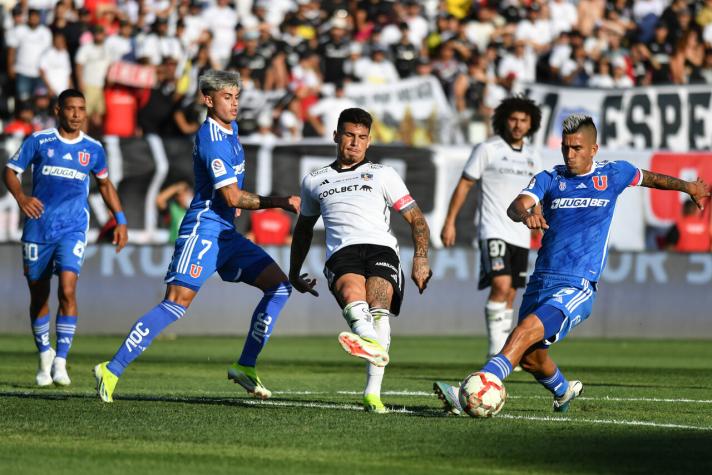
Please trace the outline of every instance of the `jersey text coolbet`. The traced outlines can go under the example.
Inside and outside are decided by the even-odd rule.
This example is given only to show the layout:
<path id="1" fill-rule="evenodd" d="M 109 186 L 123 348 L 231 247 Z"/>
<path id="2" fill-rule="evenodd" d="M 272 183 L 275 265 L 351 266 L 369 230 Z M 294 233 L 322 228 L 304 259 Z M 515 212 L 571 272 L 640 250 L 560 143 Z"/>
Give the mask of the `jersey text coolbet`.
<path id="1" fill-rule="evenodd" d="M 390 229 L 390 208 L 401 212 L 416 204 L 402 180 L 392 168 L 364 160 L 354 167 L 347 169 L 338 169 L 335 164 L 321 168 L 305 176 L 302 183 L 301 213 L 306 216 L 322 216 L 326 230 L 327 259 L 341 248 L 355 244 L 369 244 L 387 246 L 398 252 L 397 242 Z M 371 212 L 378 209 L 382 212 Z"/>
<path id="2" fill-rule="evenodd" d="M 562 164 L 552 170 L 540 172 L 521 193 L 533 197 L 542 207 L 543 214 L 549 226 L 544 234 L 542 246 L 537 258 L 534 274 L 555 274 L 581 278 L 594 282 L 598 281 L 606 261 L 611 222 L 617 198 L 629 186 L 638 186 L 643 178 L 640 170 L 628 162 L 622 161 L 594 162 L 592 171 L 584 175 L 571 175 Z"/>
<path id="3" fill-rule="evenodd" d="M 26 139 L 19 150 L 6 165 L 17 173 L 22 173 L 30 166 L 32 175 L 32 195 L 44 204 L 44 212 L 39 219 L 27 219 L 23 229 L 22 241 L 36 243 L 53 243 L 72 233 L 85 233 L 89 225 L 88 197 L 90 182 L 89 173 L 93 173 L 99 180 L 108 178 L 105 153 L 101 143 L 82 133 L 76 139 L 70 140 L 61 137 L 56 129 L 49 129 L 35 133 Z"/>

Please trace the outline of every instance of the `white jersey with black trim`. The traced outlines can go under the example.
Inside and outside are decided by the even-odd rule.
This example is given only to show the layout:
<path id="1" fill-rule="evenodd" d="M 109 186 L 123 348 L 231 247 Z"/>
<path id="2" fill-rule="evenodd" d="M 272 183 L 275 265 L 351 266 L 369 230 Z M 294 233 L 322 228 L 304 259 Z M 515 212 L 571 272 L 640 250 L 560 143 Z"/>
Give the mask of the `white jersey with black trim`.
<path id="1" fill-rule="evenodd" d="M 403 181 L 393 168 L 364 160 L 350 169 L 338 169 L 336 162 L 307 174 L 302 180 L 301 197 L 301 213 L 306 216 L 323 216 L 326 233 L 326 259 L 345 246 L 360 244 L 370 244 L 390 247 L 398 254 L 397 241 L 390 228 L 390 208 L 400 212 L 416 205 Z"/>
<path id="2" fill-rule="evenodd" d="M 480 240 L 501 239 L 510 244 L 525 248 L 530 248 L 530 231 L 520 223 L 513 222 L 507 215 L 506 211 L 509 205 L 527 185 L 533 176 L 543 168 L 539 153 L 528 145 L 524 144 L 520 150 L 515 149 L 499 136 L 495 136 L 474 147 L 463 171 L 463 176 L 472 180 L 480 180 L 480 193 L 477 198 L 478 210 L 476 217 Z"/>

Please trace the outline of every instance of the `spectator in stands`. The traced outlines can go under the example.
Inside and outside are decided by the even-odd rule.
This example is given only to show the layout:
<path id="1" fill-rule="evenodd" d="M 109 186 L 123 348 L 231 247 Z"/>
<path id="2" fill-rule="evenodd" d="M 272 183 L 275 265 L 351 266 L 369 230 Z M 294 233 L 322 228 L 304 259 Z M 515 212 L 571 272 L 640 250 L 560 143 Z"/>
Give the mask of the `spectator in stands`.
<path id="1" fill-rule="evenodd" d="M 678 252 L 708 252 L 712 251 L 712 243 L 710 233 L 710 229 L 709 212 L 700 211 L 692 200 L 688 200 L 683 204 L 682 211 L 682 215 L 671 228 L 665 237 L 665 245 L 666 249 Z"/>
<path id="2" fill-rule="evenodd" d="M 400 78 L 407 78 L 415 74 L 416 62 L 419 55 L 419 47 L 415 44 L 421 44 L 412 42 L 408 33 L 409 29 L 408 23 L 404 22 L 400 24 L 401 35 L 399 41 L 390 47 L 390 52 L 393 59 L 393 63 L 397 71 Z"/>
<path id="3" fill-rule="evenodd" d="M 50 30 L 45 26 L 41 24 L 41 18 L 39 10 L 32 9 L 28 10 L 27 24 L 16 24 L 7 34 L 7 66 L 8 76 L 15 80 L 16 90 L 16 98 L 21 101 L 25 101 L 31 98 L 33 92 L 42 82 L 40 75 L 40 59 L 43 52 L 52 45 L 52 36 Z"/>
<path id="4" fill-rule="evenodd" d="M 105 113 L 104 87 L 106 75 L 111 59 L 105 44 L 105 34 L 103 26 L 95 25 L 93 29 L 93 41 L 85 44 L 80 47 L 75 58 L 75 63 L 77 82 L 86 99 L 86 108 L 90 129 L 101 130 L 103 117 Z"/>
<path id="5" fill-rule="evenodd" d="M 339 115 L 343 110 L 350 108 L 357 107 L 356 103 L 345 95 L 345 88 L 344 83 L 337 83 L 334 90 L 334 95 L 322 98 L 308 110 L 308 119 L 309 123 L 318 134 L 326 140 L 333 141 L 333 134 L 336 129 Z"/>
<path id="6" fill-rule="evenodd" d="M 235 44 L 236 36 L 235 30 L 238 23 L 238 15 L 231 5 L 231 0 L 217 0 L 217 4 L 204 10 L 202 16 L 208 28 L 211 32 L 213 36 L 213 40 L 211 44 L 211 56 L 222 66 L 226 66 L 230 58 L 233 45 Z"/>
<path id="7" fill-rule="evenodd" d="M 550 0 L 549 5 L 549 10 L 553 31 L 553 37 L 557 37 L 563 31 L 569 32 L 573 30 L 578 23 L 578 13 L 576 8 L 573 3 L 566 0 Z"/>
<path id="8" fill-rule="evenodd" d="M 72 66 L 70 57 L 66 47 L 66 40 L 63 33 L 57 31 L 52 34 L 52 46 L 44 51 L 40 56 L 39 61 L 39 69 L 42 80 L 51 97 L 56 97 L 63 91 L 72 87 Z"/>
<path id="9" fill-rule="evenodd" d="M 670 60 L 670 70 L 673 83 L 677 84 L 700 83 L 704 83 L 705 81 L 702 71 L 705 53 L 704 48 L 700 41 L 696 30 L 690 29 L 680 39 Z"/>
<path id="10" fill-rule="evenodd" d="M 156 84 L 152 89 L 143 92 L 140 98 L 137 122 L 142 135 L 156 134 L 161 135 L 176 135 L 173 117 L 176 105 L 175 91 L 176 87 L 176 72 L 177 62 L 174 58 L 166 57 L 160 66 L 156 67 Z"/>
<path id="11" fill-rule="evenodd" d="M 207 115 L 207 110 L 204 105 L 202 94 L 199 92 L 192 96 L 185 96 L 177 107 L 173 114 L 173 118 L 176 131 L 176 135 L 193 136 L 205 120 Z"/>
<path id="12" fill-rule="evenodd" d="M 611 75 L 610 60 L 606 57 L 601 57 L 595 65 L 594 74 L 588 79 L 588 86 L 594 88 L 614 88 L 614 81 Z"/>
<path id="13" fill-rule="evenodd" d="M 182 46 L 178 38 L 168 34 L 168 19 L 163 17 L 157 17 L 152 27 L 153 31 L 151 34 L 147 35 L 141 47 L 141 56 L 149 59 L 150 64 L 155 65 L 161 64 L 164 58 L 169 57 L 173 58 L 177 61 L 182 61 L 184 55 Z"/>
<path id="14" fill-rule="evenodd" d="M 106 48 L 108 52 L 111 63 L 118 61 L 136 62 L 138 58 L 138 44 L 133 26 L 128 20 L 121 20 L 119 23 L 119 28 L 117 32 L 107 37 L 106 42 Z"/>
<path id="15" fill-rule="evenodd" d="M 318 53 L 321 59 L 321 69 L 323 74 L 324 82 L 333 83 L 342 82 L 346 79 L 344 69 L 344 63 L 350 54 L 350 45 L 351 41 L 347 30 L 348 24 L 347 19 L 340 17 L 332 18 L 328 37 L 319 44 Z"/>
<path id="16" fill-rule="evenodd" d="M 230 70 L 242 71 L 244 69 L 249 69 L 251 78 L 256 84 L 258 89 L 263 89 L 265 84 L 272 81 L 269 58 L 264 56 L 259 50 L 259 44 L 258 42 L 260 34 L 257 29 L 250 29 L 245 31 L 243 36 L 244 44 L 242 49 L 235 51 L 227 67 Z"/>
<path id="17" fill-rule="evenodd" d="M 374 44 L 371 48 L 371 56 L 369 61 L 365 63 L 363 69 L 357 72 L 361 76 L 357 76 L 360 81 L 374 86 L 394 83 L 398 81 L 399 77 L 398 73 L 394 65 L 387 57 L 387 47 L 381 44 Z"/>
<path id="18" fill-rule="evenodd" d="M 4 128 L 3 133 L 9 135 L 21 137 L 26 137 L 34 132 L 32 121 L 34 117 L 34 112 L 31 103 L 25 101 L 18 103 L 15 109 L 15 115 L 14 119 L 7 123 Z"/>
<path id="19" fill-rule="evenodd" d="M 528 9 L 527 17 L 518 23 L 516 29 L 515 38 L 521 41 L 538 53 L 544 53 L 550 49 L 552 40 L 554 39 L 554 30 L 552 22 L 548 17 L 548 5 L 541 6 L 537 3 L 532 3 Z"/>
<path id="20" fill-rule="evenodd" d="M 163 189 L 156 198 L 156 205 L 159 211 L 164 216 L 169 228 L 169 243 L 174 243 L 178 237 L 180 225 L 193 198 L 193 191 L 190 185 L 185 181 L 181 180 Z"/>
<path id="21" fill-rule="evenodd" d="M 53 105 L 52 97 L 46 87 L 41 86 L 34 92 L 34 106 L 33 108 L 34 116 L 32 120 L 33 131 L 38 131 L 53 128 L 56 126 L 56 122 L 55 115 L 52 109 Z"/>

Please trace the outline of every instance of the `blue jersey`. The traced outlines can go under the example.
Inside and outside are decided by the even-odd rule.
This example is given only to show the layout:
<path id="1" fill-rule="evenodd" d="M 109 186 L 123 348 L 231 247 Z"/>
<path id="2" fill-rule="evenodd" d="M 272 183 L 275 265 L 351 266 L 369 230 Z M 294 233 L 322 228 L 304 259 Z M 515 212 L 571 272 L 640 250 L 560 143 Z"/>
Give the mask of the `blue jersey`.
<path id="1" fill-rule="evenodd" d="M 20 174 L 31 166 L 32 180 L 32 195 L 44 204 L 44 212 L 39 219 L 27 219 L 24 226 L 22 240 L 26 242 L 43 243 L 56 243 L 68 234 L 78 232 L 86 233 L 89 225 L 88 197 L 90 183 L 89 172 L 93 173 L 99 180 L 108 178 L 105 153 L 101 143 L 81 133 L 78 138 L 71 140 L 61 137 L 56 129 L 48 129 L 35 133 L 26 139 L 16 154 L 8 161 L 7 166 Z"/>
<path id="2" fill-rule="evenodd" d="M 642 179 L 641 171 L 627 161 L 594 162 L 593 172 L 583 175 L 571 175 L 563 165 L 556 166 L 553 170 L 540 172 L 522 192 L 541 203 L 543 214 L 549 227 L 544 234 L 541 248 L 538 253 L 534 274 L 555 274 L 597 282 L 605 265 L 611 222 L 618 196 L 629 186 L 639 185 Z"/>
<path id="3" fill-rule="evenodd" d="M 224 231 L 234 231 L 234 221 L 235 210 L 229 207 L 217 190 L 222 187 L 235 183 L 242 189 L 245 168 L 244 152 L 238 137 L 238 127 L 236 121 L 231 123 L 232 131 L 221 126 L 209 117 L 202 125 L 196 135 L 193 151 L 193 165 L 195 177 L 195 194 L 190 206 L 182 222 L 179 233 L 182 236 L 200 234 L 218 235 Z"/>

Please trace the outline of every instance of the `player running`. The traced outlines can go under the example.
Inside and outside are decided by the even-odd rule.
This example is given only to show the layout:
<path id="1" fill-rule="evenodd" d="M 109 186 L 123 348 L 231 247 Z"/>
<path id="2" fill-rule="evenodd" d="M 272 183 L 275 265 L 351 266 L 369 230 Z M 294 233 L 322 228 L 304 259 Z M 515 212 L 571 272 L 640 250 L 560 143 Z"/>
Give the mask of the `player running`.
<path id="1" fill-rule="evenodd" d="M 7 164 L 4 175 L 4 183 L 27 218 L 22 234 L 24 272 L 30 291 L 30 312 L 31 326 L 39 356 L 36 384 L 41 387 L 55 384 L 67 387 L 72 383 L 67 371 L 67 359 L 76 330 L 78 315 L 76 296 L 77 282 L 83 262 L 89 223 L 88 197 L 90 183 L 89 174 L 94 174 L 102 200 L 114 215 L 117 222 L 112 241 L 118 253 L 127 243 L 126 220 L 115 188 L 108 177 L 105 153 L 102 144 L 81 132 L 87 118 L 85 98 L 81 92 L 68 88 L 59 95 L 55 109 L 59 127 L 36 132 L 26 140 Z M 52 348 L 50 341 L 50 314 L 49 301 L 52 273 L 59 276 L 58 300 L 59 306 L 56 318 L 56 350 Z M 32 174 L 32 195 L 27 197 L 22 190 L 21 175 L 29 166 Z"/>
<path id="2" fill-rule="evenodd" d="M 401 269 L 396 238 L 390 232 L 390 207 L 400 213 L 411 226 L 414 249 L 412 278 L 419 290 L 423 292 L 431 275 L 428 257 L 429 229 L 424 216 L 401 179 L 391 167 L 372 163 L 364 158 L 370 142 L 371 115 L 362 109 L 350 108 L 340 114 L 334 140 L 337 145 L 337 160 L 330 165 L 316 170 L 303 178 L 301 191 L 302 211 L 295 227 L 291 249 L 290 280 L 297 291 L 317 294 L 314 288 L 316 282 L 300 271 L 311 244 L 314 226 L 321 214 L 326 232 L 327 259 L 324 271 L 330 289 L 342 309 L 342 313 L 353 333 L 341 332 L 339 342 L 347 353 L 367 360 L 367 382 L 364 394 L 365 411 L 380 413 L 388 412 L 379 397 L 385 368 L 389 361 L 388 351 L 390 343 L 390 315 L 398 315 L 403 297 L 404 276 Z"/>
<path id="3" fill-rule="evenodd" d="M 479 291 L 491 286 L 485 309 L 485 319 L 488 337 L 488 360 L 502 349 L 512 327 L 513 319 L 513 305 L 517 289 L 525 286 L 531 237 L 531 231 L 507 219 L 506 206 L 511 198 L 516 195 L 542 167 L 540 155 L 524 141 L 538 131 L 541 121 L 541 111 L 532 100 L 522 97 L 511 97 L 503 100 L 495 110 L 492 120 L 493 128 L 497 135 L 480 144 L 473 149 L 451 198 L 446 218 L 440 235 L 445 248 L 454 246 L 456 238 L 456 220 L 470 190 L 480 181 L 477 205 L 480 263 Z"/>
<path id="4" fill-rule="evenodd" d="M 208 110 L 208 117 L 196 135 L 193 156 L 195 179 L 195 195 L 181 225 L 172 260 L 165 279 L 167 286 L 164 300 L 137 320 L 111 361 L 99 364 L 94 369 L 99 397 L 105 402 L 113 402 L 113 393 L 118 380 L 128 365 L 139 356 L 166 327 L 183 316 L 201 287 L 215 271 L 226 282 L 244 282 L 263 291 L 264 295 L 254 311 L 246 340 L 239 360 L 228 368 L 228 378 L 241 385 L 248 393 L 257 398 L 268 399 L 272 394 L 262 383 L 256 372 L 256 359 L 271 335 L 279 315 L 291 292 L 291 287 L 285 274 L 266 252 L 237 232 L 233 223 L 236 209 L 261 209 L 278 207 L 293 212 L 299 212 L 300 198 L 295 196 L 283 197 L 263 197 L 242 190 L 245 170 L 244 152 L 238 137 L 237 114 L 240 89 L 240 77 L 238 73 L 219 71 L 207 71 L 200 79 L 199 86 Z"/>
<path id="5" fill-rule="evenodd" d="M 565 164 L 537 174 L 530 183 L 509 206 L 507 212 L 512 221 L 524 223 L 528 228 L 545 230 L 542 247 L 539 251 L 535 269 L 527 286 L 519 314 L 519 321 L 500 353 L 489 360 L 480 371 L 492 373 L 504 381 L 517 363 L 554 395 L 553 411 L 566 413 L 572 400 L 583 392 L 583 384 L 579 381 L 568 381 L 548 354 L 549 346 L 563 339 L 575 327 L 589 317 L 597 291 L 599 278 L 605 266 L 610 225 L 618 196 L 630 185 L 686 192 L 701 209 L 703 200 L 710 196 L 712 188 L 701 180 L 690 182 L 640 169 L 625 161 L 592 161 L 598 150 L 596 128 L 591 117 L 575 114 L 563 120 L 562 153 Z M 461 413 L 457 387 L 441 384 L 441 397 L 448 412 Z M 540 203 L 543 215 L 534 208 Z"/>

